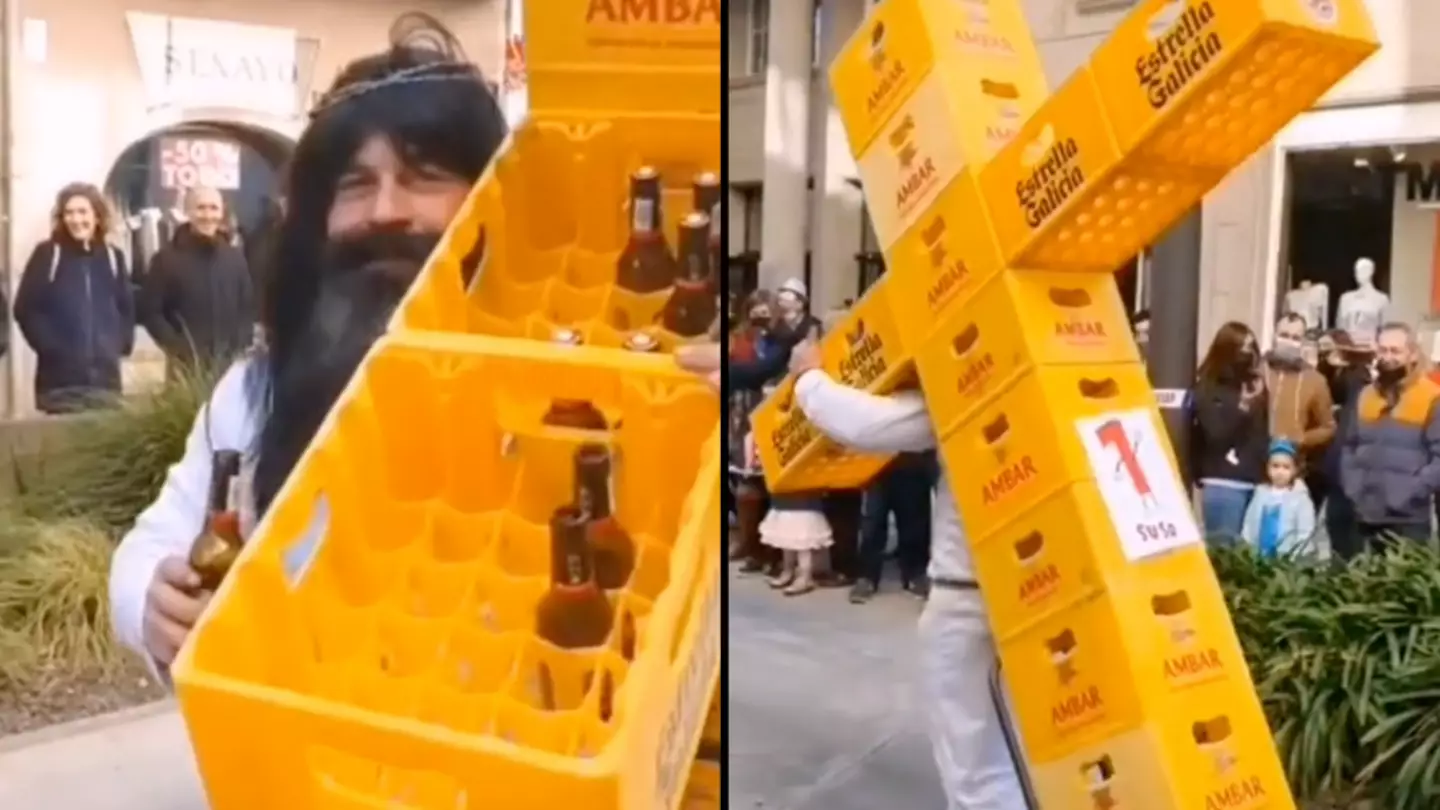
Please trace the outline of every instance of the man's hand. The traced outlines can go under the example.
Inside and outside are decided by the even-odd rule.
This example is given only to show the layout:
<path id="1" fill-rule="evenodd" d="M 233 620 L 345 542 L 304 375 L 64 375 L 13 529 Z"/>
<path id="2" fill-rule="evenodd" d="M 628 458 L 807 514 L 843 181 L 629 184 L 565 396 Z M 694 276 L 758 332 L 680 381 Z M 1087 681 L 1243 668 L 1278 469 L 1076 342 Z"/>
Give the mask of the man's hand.
<path id="1" fill-rule="evenodd" d="M 211 594 L 199 592 L 200 577 L 183 557 L 169 557 L 161 562 L 147 591 L 143 621 L 144 644 L 159 665 L 170 666 L 184 642 L 208 603 Z"/>
<path id="2" fill-rule="evenodd" d="M 721 366 L 722 360 L 721 343 L 714 343 L 685 345 L 678 348 L 675 355 L 676 361 L 680 367 L 705 378 L 714 391 L 719 392 L 721 388 Z"/>
<path id="3" fill-rule="evenodd" d="M 808 371 L 821 368 L 821 353 L 818 341 L 811 339 L 807 339 L 797 344 L 792 351 L 789 362 L 789 369 L 792 374 L 797 377 Z"/>

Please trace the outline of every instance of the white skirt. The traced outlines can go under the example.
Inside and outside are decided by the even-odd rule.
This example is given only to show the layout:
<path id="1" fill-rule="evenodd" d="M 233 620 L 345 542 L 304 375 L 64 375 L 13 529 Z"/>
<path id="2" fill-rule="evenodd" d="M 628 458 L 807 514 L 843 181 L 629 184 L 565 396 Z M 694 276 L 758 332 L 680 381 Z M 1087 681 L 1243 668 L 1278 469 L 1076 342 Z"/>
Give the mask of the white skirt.
<path id="1" fill-rule="evenodd" d="M 759 528 L 761 542 L 765 545 L 788 551 L 812 551 L 826 549 L 832 545 L 833 539 L 830 525 L 823 512 L 816 510 L 771 509 L 762 521 Z"/>

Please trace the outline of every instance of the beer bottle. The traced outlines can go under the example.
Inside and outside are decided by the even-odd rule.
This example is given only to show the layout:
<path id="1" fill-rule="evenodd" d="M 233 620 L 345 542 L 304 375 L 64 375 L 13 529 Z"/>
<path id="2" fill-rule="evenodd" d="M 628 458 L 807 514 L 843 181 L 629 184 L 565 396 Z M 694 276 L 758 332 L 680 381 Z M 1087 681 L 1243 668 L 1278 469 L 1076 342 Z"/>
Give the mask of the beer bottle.
<path id="1" fill-rule="evenodd" d="M 631 176 L 630 203 L 631 232 L 627 243 L 620 256 L 617 267 L 616 286 L 634 293 L 645 294 L 653 293 L 671 287 L 676 275 L 675 261 L 670 251 L 663 232 L 662 201 L 662 188 L 658 172 L 653 167 L 643 167 Z"/>
<path id="2" fill-rule="evenodd" d="M 601 588 L 608 591 L 625 588 L 635 567 L 636 551 L 634 541 L 614 516 L 612 493 L 612 457 L 608 448 L 602 444 L 588 443 L 581 446 L 575 454 L 575 503 L 587 520 L 586 533 L 594 555 L 596 580 Z"/>
<path id="3" fill-rule="evenodd" d="M 706 214 L 710 219 L 709 244 L 712 270 L 722 267 L 720 248 L 721 242 L 721 188 L 718 175 L 711 172 L 704 172 L 697 176 L 693 185 L 693 205 L 695 211 Z"/>
<path id="4" fill-rule="evenodd" d="M 613 613 L 610 603 L 596 580 L 595 554 L 587 536 L 587 519 L 580 509 L 569 505 L 555 511 L 550 521 L 551 543 L 551 587 L 541 600 L 536 610 L 536 633 L 543 639 L 561 649 L 579 650 L 602 647 L 608 639 L 613 625 Z"/>
<path id="5" fill-rule="evenodd" d="M 201 590 L 213 592 L 217 589 L 238 555 L 243 544 L 240 534 L 240 523 L 238 511 L 238 483 L 242 457 L 240 452 L 232 450 L 220 450 L 212 453 L 212 470 L 204 528 L 192 545 L 189 554 L 189 565 L 201 576 Z"/>
<path id="6" fill-rule="evenodd" d="M 661 319 L 665 328 L 678 335 L 691 338 L 705 335 L 718 314 L 708 242 L 710 218 L 705 214 L 693 211 L 683 220 L 680 231 L 681 275 L 675 282 L 674 289 L 662 310 Z"/>
<path id="7" fill-rule="evenodd" d="M 565 399 L 555 399 L 542 418 L 542 423 L 551 426 L 582 430 L 605 431 L 609 429 L 609 425 L 603 413 L 591 403 L 585 400 Z M 553 342 L 564 345 L 578 346 L 583 342 L 578 331 L 570 329 L 559 329 L 552 336 Z"/>

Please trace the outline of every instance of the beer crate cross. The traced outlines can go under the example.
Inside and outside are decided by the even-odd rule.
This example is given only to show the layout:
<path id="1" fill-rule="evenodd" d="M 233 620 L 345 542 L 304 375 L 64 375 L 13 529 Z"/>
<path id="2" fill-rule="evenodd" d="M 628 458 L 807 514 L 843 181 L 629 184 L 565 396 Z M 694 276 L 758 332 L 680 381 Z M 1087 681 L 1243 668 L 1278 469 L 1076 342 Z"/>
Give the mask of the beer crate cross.
<path id="1" fill-rule="evenodd" d="M 1051 94 L 1019 0 L 885 0 L 873 9 L 829 69 L 832 84 L 888 270 L 821 345 L 822 366 L 843 384 L 881 394 L 915 382 L 922 388 L 998 645 L 1037 798 L 1042 808 L 1294 808 L 1291 794 L 1173 458 L 1112 274 L 1196 205 L 1227 175 L 1379 47 L 1363 0 L 1142 0 L 1087 61 Z M 862 487 L 889 459 L 849 452 L 826 439 L 795 403 L 794 379 L 786 379 L 753 416 L 756 445 L 774 492 Z"/>

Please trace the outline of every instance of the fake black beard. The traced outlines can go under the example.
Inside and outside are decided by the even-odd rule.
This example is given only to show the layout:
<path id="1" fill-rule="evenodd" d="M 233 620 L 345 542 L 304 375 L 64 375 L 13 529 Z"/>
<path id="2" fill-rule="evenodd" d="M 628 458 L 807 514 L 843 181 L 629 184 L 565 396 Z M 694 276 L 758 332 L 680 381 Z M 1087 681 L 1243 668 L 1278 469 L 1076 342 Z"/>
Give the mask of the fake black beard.
<path id="1" fill-rule="evenodd" d="M 425 235 L 376 233 L 335 244 L 328 252 L 320 274 L 321 285 L 305 329 L 286 357 L 273 357 L 269 413 L 261 433 L 254 485 L 257 511 L 262 516 L 375 341 L 384 333 L 390 317 L 438 239 L 438 234 Z"/>

